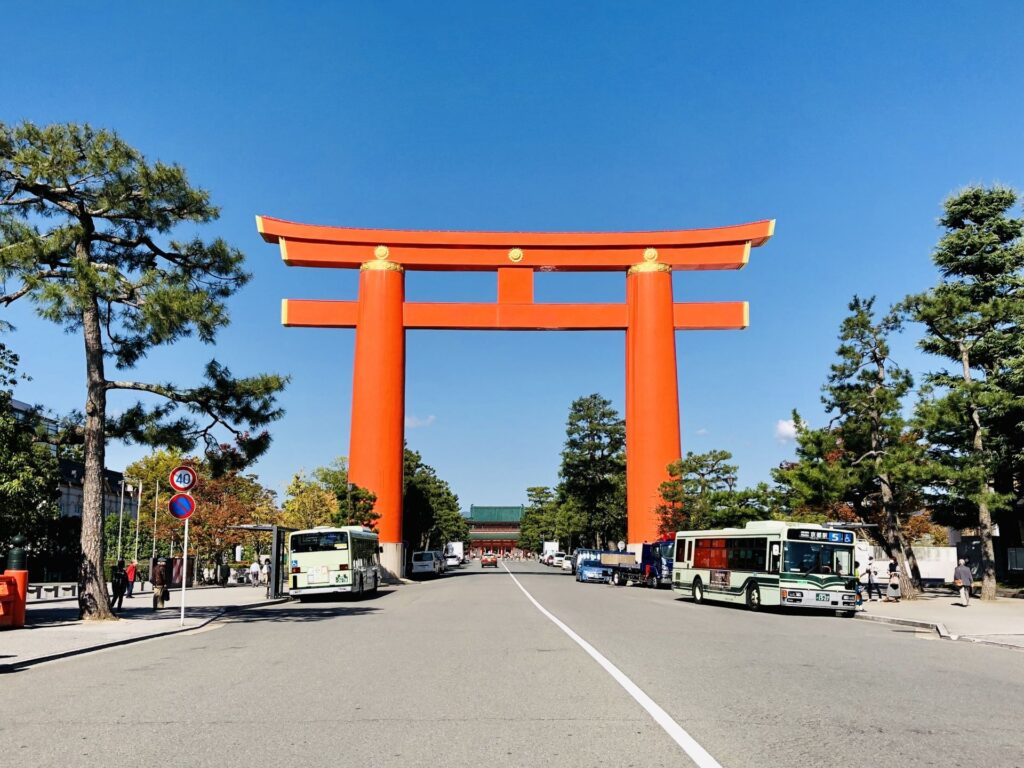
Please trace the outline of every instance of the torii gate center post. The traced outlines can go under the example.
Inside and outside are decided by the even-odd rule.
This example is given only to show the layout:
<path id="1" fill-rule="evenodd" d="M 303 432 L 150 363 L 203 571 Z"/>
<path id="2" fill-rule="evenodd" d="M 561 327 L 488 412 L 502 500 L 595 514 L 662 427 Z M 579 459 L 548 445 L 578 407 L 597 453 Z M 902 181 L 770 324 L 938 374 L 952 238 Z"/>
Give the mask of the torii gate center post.
<path id="1" fill-rule="evenodd" d="M 740 269 L 747 264 L 751 248 L 763 245 L 774 233 L 774 219 L 714 229 L 613 233 L 457 232 L 365 229 L 305 225 L 257 215 L 257 229 L 266 242 L 278 243 L 283 261 L 289 266 L 360 269 L 357 301 L 282 300 L 282 323 L 287 327 L 356 328 L 349 466 L 350 481 L 375 493 L 384 567 L 393 575 L 402 575 L 402 473 L 403 469 L 406 329 L 519 330 L 625 330 L 625 367 L 628 542 L 633 545 L 659 538 L 659 486 L 668 478 L 667 466 L 681 457 L 675 342 L 675 330 L 731 330 L 747 328 L 749 319 L 747 302 L 675 303 L 673 299 L 671 271 Z M 538 271 L 624 271 L 627 295 L 623 304 L 558 304 L 534 302 L 534 273 Z M 404 301 L 405 270 L 488 271 L 497 273 L 497 295 L 495 303 L 433 303 Z"/>

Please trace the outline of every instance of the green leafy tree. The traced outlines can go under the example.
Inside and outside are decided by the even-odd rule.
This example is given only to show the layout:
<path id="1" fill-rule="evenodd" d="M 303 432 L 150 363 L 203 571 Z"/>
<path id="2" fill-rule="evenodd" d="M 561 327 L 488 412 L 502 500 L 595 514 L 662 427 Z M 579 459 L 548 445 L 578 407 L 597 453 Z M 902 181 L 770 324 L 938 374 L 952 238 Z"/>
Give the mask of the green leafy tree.
<path id="1" fill-rule="evenodd" d="M 898 314 L 893 312 L 876 321 L 873 298 L 854 297 L 848 306 L 849 314 L 841 323 L 836 361 L 832 366 L 821 399 L 831 417 L 830 425 L 816 430 L 809 429 L 796 413 L 798 462 L 779 467 L 773 474 L 794 509 L 814 510 L 834 520 L 867 523 L 869 535 L 899 561 L 904 597 L 915 598 L 920 586 L 920 574 L 910 538 L 906 535 L 905 524 L 922 508 L 926 458 L 920 436 L 903 417 L 903 401 L 914 385 L 910 374 L 891 359 L 888 337 L 901 326 Z"/>
<path id="2" fill-rule="evenodd" d="M 283 504 L 282 525 L 296 529 L 305 529 L 332 524 L 339 512 L 337 499 L 333 493 L 316 480 L 306 476 L 305 472 L 300 470 L 293 477 L 287 488 L 287 495 Z"/>
<path id="3" fill-rule="evenodd" d="M 994 528 L 999 518 L 1008 523 L 1020 521 L 1021 469 L 1021 416 L 1024 405 L 1024 220 L 1009 215 L 1019 199 L 1014 191 L 1000 187 L 970 187 L 946 200 L 940 224 L 946 229 L 932 256 L 941 276 L 940 282 L 927 292 L 907 298 L 904 305 L 912 319 L 925 326 L 920 348 L 949 362 L 949 367 L 929 373 L 916 414 L 932 447 L 931 456 L 936 466 L 931 503 L 936 518 L 961 527 L 977 527 L 981 545 L 982 600 L 996 599 Z"/>
<path id="4" fill-rule="evenodd" d="M 660 490 L 663 502 L 659 508 L 660 530 L 666 534 L 681 530 L 703 530 L 744 525 L 747 521 L 767 519 L 772 515 L 770 491 L 765 483 L 753 489 L 737 489 L 738 466 L 730 463 L 733 454 L 721 449 L 698 454 L 691 452 L 668 467 L 670 479 L 662 484 Z"/>
<path id="5" fill-rule="evenodd" d="M 582 515 L 584 521 L 580 531 L 582 538 L 600 547 L 624 537 L 626 529 L 625 490 L 625 424 L 609 400 L 595 393 L 575 400 L 570 407 L 567 423 L 566 439 L 561 458 L 559 496 L 562 503 L 572 503 L 575 514 Z"/>
<path id="6" fill-rule="evenodd" d="M 467 542 L 469 538 L 468 521 L 461 515 L 458 498 L 447 482 L 438 477 L 435 469 L 422 461 L 422 457 L 418 452 L 404 449 L 403 537 L 417 549 L 441 549 L 446 543 L 458 541 Z"/>
<path id="7" fill-rule="evenodd" d="M 85 346 L 86 402 L 77 435 L 83 447 L 85 465 L 78 606 L 84 619 L 113 619 L 104 582 L 101 485 L 107 439 L 116 438 L 186 450 L 201 441 L 214 473 L 243 467 L 267 450 L 271 436 L 262 428 L 282 415 L 274 400 L 286 380 L 273 374 L 239 379 L 214 360 L 205 365 L 205 382 L 195 387 L 107 377 L 108 361 L 121 371 L 134 368 L 150 350 L 192 336 L 210 344 L 229 320 L 225 301 L 248 282 L 242 253 L 222 240 L 174 239 L 171 232 L 181 223 L 193 228 L 219 216 L 205 191 L 191 186 L 182 167 L 148 160 L 112 132 L 71 124 L 42 127 L 27 123 L 12 127 L 0 123 L 0 284 L 4 285 L 0 306 L 25 298 L 34 304 L 39 316 L 81 336 Z M 113 416 L 108 413 L 108 394 L 120 390 L 142 393 L 148 398 Z M 222 444 L 219 434 L 231 433 L 234 444 Z"/>
<path id="8" fill-rule="evenodd" d="M 5 554 L 12 537 L 18 534 L 24 535 L 32 548 L 42 543 L 51 524 L 59 515 L 57 503 L 60 477 L 57 460 L 46 443 L 41 439 L 37 431 L 41 427 L 39 415 L 36 411 L 15 413 L 11 405 L 13 387 L 17 380 L 18 356 L 0 342 L 0 509 L 0 554 Z"/>
<path id="9" fill-rule="evenodd" d="M 347 462 L 346 457 L 338 457 L 329 466 L 316 468 L 313 472 L 313 477 L 336 496 L 338 504 L 338 513 L 335 519 L 335 525 L 341 526 L 352 525 L 360 525 L 373 528 L 380 516 L 374 509 L 377 496 L 368 490 L 349 482 Z"/>
<path id="10" fill-rule="evenodd" d="M 521 549 L 540 553 L 542 546 L 542 541 L 553 540 L 556 535 L 556 524 L 555 515 L 558 507 L 555 491 L 549 487 L 543 486 L 535 486 L 526 489 L 528 502 L 524 509 L 521 521 L 518 545 Z"/>
<path id="11" fill-rule="evenodd" d="M 838 362 L 832 365 L 823 400 L 833 419 L 842 444 L 842 459 L 849 465 L 851 484 L 846 493 L 860 520 L 878 525 L 876 537 L 888 554 L 896 556 L 903 579 L 903 597 L 914 598 L 920 586 L 920 573 L 910 539 L 905 535 L 904 525 L 923 505 L 922 487 L 925 457 L 920 435 L 912 430 L 903 415 L 903 400 L 913 387 L 911 374 L 891 360 L 888 336 L 900 327 L 898 314 L 891 312 L 876 322 L 874 315 L 874 300 L 855 296 L 849 305 L 850 314 L 841 325 Z"/>

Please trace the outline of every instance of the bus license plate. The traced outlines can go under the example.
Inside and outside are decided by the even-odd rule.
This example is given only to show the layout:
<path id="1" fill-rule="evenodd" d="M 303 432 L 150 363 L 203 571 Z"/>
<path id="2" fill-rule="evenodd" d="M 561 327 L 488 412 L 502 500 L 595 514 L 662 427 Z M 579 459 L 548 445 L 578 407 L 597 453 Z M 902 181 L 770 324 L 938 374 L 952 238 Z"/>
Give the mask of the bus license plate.
<path id="1" fill-rule="evenodd" d="M 816 600 L 819 602 L 830 602 L 830 596 L 826 593 L 818 593 L 816 596 Z"/>

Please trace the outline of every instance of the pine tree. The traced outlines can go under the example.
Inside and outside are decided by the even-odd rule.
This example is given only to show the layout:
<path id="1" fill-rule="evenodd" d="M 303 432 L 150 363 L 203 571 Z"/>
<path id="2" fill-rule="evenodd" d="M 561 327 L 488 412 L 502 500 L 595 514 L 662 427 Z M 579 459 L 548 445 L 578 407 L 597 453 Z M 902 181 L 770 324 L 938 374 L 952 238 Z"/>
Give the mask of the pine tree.
<path id="1" fill-rule="evenodd" d="M 993 536 L 995 519 L 1002 514 L 1009 520 L 1014 512 L 1014 496 L 1020 497 L 1020 436 L 1024 371 L 1024 220 L 1008 216 L 1017 202 L 1016 192 L 1002 187 L 970 187 L 946 200 L 940 224 L 946 229 L 932 256 L 942 280 L 928 292 L 907 298 L 904 305 L 912 319 L 925 325 L 921 349 L 949 361 L 949 367 L 930 373 L 916 413 L 932 448 L 931 455 L 939 470 L 933 478 L 934 495 L 932 501 L 937 519 L 962 527 L 977 527 L 981 545 L 982 599 L 989 600 L 996 597 L 996 574 Z"/>
<path id="2" fill-rule="evenodd" d="M 195 387 L 107 377 L 108 361 L 121 371 L 135 368 L 150 350 L 194 335 L 209 344 L 229 321 L 225 301 L 249 281 L 242 253 L 222 240 L 174 239 L 171 232 L 182 223 L 191 230 L 220 216 L 206 192 L 191 186 L 182 167 L 147 160 L 113 132 L 70 124 L 41 127 L 26 122 L 13 128 L 0 123 L 0 284 L 12 289 L 0 295 L 1 306 L 27 297 L 41 317 L 83 337 L 85 352 L 85 408 L 76 434 L 84 448 L 85 465 L 79 582 L 79 611 L 85 619 L 112 619 L 103 571 L 102 502 L 101 487 L 107 439 L 118 438 L 188 450 L 201 441 L 214 474 L 244 466 L 266 451 L 271 439 L 264 427 L 283 414 L 274 401 L 286 380 L 273 374 L 237 379 L 214 359 L 205 366 L 205 382 Z M 108 394 L 120 390 L 145 393 L 149 404 L 138 403 L 112 418 L 108 412 Z M 233 445 L 220 442 L 225 431 L 234 437 Z"/>
<path id="3" fill-rule="evenodd" d="M 625 490 L 625 425 L 610 401 L 596 393 L 575 400 L 570 407 L 564 448 L 562 452 L 559 493 L 561 503 L 572 502 L 583 517 L 582 535 L 599 547 L 624 537 L 626 529 Z"/>

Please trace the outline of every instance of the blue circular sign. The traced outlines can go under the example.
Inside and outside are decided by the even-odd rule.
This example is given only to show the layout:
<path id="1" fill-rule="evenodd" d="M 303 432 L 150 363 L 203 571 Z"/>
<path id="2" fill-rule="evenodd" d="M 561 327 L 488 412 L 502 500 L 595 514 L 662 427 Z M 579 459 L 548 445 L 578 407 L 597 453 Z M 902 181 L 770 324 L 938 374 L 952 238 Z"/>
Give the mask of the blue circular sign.
<path id="1" fill-rule="evenodd" d="M 171 497 L 168 503 L 168 507 L 171 514 L 176 518 L 180 520 L 184 520 L 190 517 L 196 509 L 196 503 L 193 497 L 186 493 L 177 493 Z"/>

